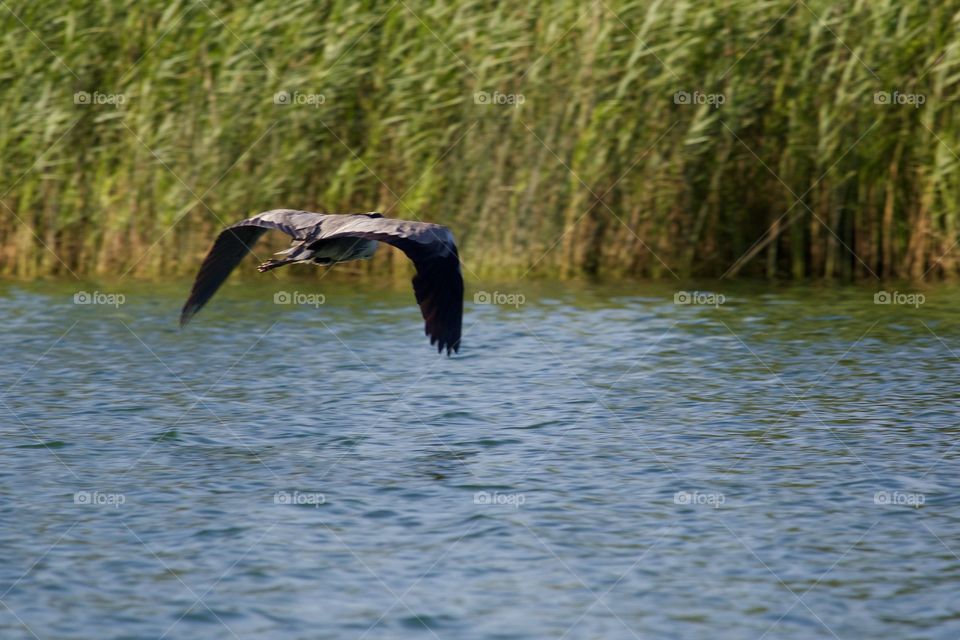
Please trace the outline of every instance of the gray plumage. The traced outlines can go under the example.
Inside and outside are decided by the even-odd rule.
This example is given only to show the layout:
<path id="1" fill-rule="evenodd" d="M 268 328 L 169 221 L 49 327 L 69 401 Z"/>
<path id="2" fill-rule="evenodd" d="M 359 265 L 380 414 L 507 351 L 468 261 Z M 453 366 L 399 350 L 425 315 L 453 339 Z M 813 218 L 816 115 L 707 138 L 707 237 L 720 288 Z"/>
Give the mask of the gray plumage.
<path id="1" fill-rule="evenodd" d="M 389 219 L 377 213 L 333 215 L 285 209 L 264 212 L 230 226 L 220 233 L 201 266 L 188 299 L 181 312 L 180 323 L 182 328 L 206 304 L 259 238 L 269 230 L 281 231 L 292 237 L 291 247 L 282 253 L 286 258 L 267 261 L 257 268 L 262 272 L 290 264 L 307 262 L 324 265 L 372 257 L 379 243 L 383 242 L 399 248 L 414 262 L 416 273 L 412 281 L 415 295 L 425 321 L 425 332 L 440 351 L 457 352 L 460 345 L 464 288 L 457 249 L 451 231 L 443 226 L 429 223 Z"/>

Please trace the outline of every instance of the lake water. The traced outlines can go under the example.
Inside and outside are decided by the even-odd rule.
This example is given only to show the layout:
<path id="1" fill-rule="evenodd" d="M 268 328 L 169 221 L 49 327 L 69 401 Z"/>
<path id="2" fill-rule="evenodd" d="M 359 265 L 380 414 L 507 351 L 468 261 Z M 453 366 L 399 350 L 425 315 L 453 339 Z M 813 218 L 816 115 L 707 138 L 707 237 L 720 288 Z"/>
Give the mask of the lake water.
<path id="1" fill-rule="evenodd" d="M 960 360 L 960 289 L 942 286 L 875 305 L 874 289 L 703 285 L 693 304 L 675 304 L 676 285 L 636 283 L 612 285 L 523 283 L 484 288 L 498 304 L 467 302 L 462 353 L 449 359 L 430 349 L 409 289 L 268 280 L 226 287 L 183 333 L 175 321 L 188 285 L 0 284 L 0 390 L 0 638 L 452 638 L 957 638 L 960 633 Z M 73 304 L 78 291 L 88 292 L 96 304 Z M 280 290 L 299 304 L 274 304 Z"/>

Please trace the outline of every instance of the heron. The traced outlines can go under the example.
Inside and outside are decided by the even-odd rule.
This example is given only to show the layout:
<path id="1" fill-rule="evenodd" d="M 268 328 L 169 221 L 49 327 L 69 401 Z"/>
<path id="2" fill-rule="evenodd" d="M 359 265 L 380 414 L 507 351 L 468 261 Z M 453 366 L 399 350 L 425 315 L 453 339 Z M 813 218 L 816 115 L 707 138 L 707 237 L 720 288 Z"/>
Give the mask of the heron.
<path id="1" fill-rule="evenodd" d="M 415 265 L 416 273 L 412 280 L 415 297 L 425 322 L 425 333 L 439 352 L 458 352 L 461 338 L 464 287 L 458 251 L 451 231 L 445 225 L 386 218 L 379 212 L 352 214 L 328 214 L 288 209 L 277 209 L 263 212 L 229 226 L 220 233 L 201 265 L 180 317 L 180 326 L 184 327 L 211 298 L 262 235 L 271 230 L 281 231 L 292 238 L 290 248 L 276 254 L 286 257 L 266 261 L 258 266 L 258 271 L 265 272 L 291 264 L 304 263 L 327 265 L 372 258 L 380 243 L 389 244 L 403 251 Z"/>

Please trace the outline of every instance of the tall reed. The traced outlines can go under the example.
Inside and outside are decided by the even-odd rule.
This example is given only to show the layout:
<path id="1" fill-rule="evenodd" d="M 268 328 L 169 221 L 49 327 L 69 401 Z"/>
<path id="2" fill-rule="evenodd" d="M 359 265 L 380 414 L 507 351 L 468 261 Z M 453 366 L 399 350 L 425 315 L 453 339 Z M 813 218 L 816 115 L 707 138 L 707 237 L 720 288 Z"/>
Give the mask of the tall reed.
<path id="1" fill-rule="evenodd" d="M 0 13 L 0 274 L 24 277 L 52 274 L 153 276 L 189 273 L 223 224 L 266 208 L 289 207 L 328 211 L 385 211 L 390 216 L 423 218 L 453 226 L 470 276 L 750 276 L 855 279 L 879 277 L 939 278 L 957 274 L 960 128 L 956 114 L 960 73 L 960 3 L 862 0 L 839 4 L 825 0 L 641 0 L 461 2 L 264 0 L 247 4 L 222 0 L 8 0 Z"/>

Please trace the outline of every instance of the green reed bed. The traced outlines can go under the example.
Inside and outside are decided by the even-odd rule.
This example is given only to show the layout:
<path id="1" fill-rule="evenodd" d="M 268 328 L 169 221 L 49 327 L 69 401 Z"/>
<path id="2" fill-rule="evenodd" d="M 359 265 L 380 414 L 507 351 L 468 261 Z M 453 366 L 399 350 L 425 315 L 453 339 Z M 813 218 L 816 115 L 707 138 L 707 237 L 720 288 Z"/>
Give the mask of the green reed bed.
<path id="1" fill-rule="evenodd" d="M 854 279 L 881 277 L 938 278 L 957 274 L 960 125 L 956 116 L 960 70 L 960 2 L 755 0 L 546 2 L 384 2 L 84 0 L 7 0 L 0 14 L 0 274 L 24 277 L 52 274 L 154 276 L 191 273 L 219 227 L 243 216 L 278 206 L 329 211 L 370 211 L 437 221 L 455 228 L 469 276 L 749 276 Z M 388 251 L 377 259 L 408 269 Z"/>

